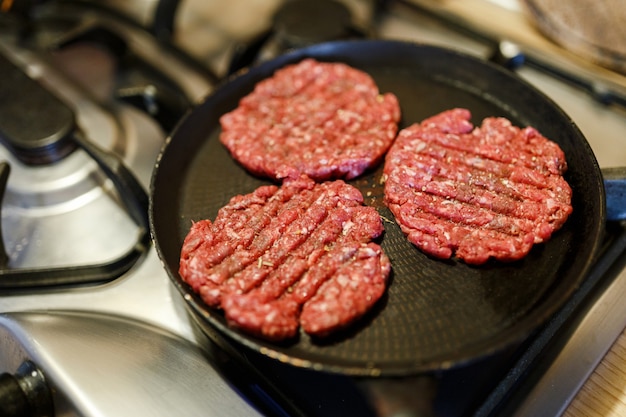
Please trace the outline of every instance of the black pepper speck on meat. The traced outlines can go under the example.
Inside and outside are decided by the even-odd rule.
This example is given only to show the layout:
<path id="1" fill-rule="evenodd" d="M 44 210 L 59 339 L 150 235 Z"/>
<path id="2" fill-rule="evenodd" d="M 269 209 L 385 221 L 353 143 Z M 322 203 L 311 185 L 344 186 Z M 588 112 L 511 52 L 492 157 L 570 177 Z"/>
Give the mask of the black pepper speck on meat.
<path id="1" fill-rule="evenodd" d="M 376 209 L 364 206 L 361 191 L 339 180 L 319 184 L 305 176 L 294 179 L 288 179 L 280 186 L 263 186 L 249 194 L 234 197 L 219 211 L 215 221 L 201 220 L 194 223 L 182 246 L 179 274 L 209 306 L 222 309 L 229 324 L 262 338 L 277 341 L 294 337 L 300 328 L 310 335 L 322 337 L 348 326 L 371 309 L 385 291 L 391 266 L 380 246 L 372 241 L 383 233 L 382 221 Z"/>
<path id="2" fill-rule="evenodd" d="M 220 118 L 222 130 L 220 140 L 235 159 L 253 174 L 274 179 L 295 178 L 304 173 L 316 181 L 341 178 L 353 179 L 380 162 L 397 134 L 400 109 L 396 96 L 390 93 L 381 94 L 375 82 L 368 74 L 342 63 L 319 62 L 312 59 L 306 59 L 298 63 L 280 69 L 273 76 L 258 83 L 250 94 L 241 99 L 238 107 Z"/>
<path id="3" fill-rule="evenodd" d="M 451 109 L 402 130 L 386 157 L 384 169 L 385 189 L 385 201 L 409 240 L 424 252 L 432 256 L 445 259 L 454 256 L 470 264 L 483 264 L 491 258 L 503 261 L 513 261 L 526 257 L 533 245 L 548 240 L 565 222 L 572 211 L 571 200 L 572 191 L 562 175 L 568 170 L 564 153 L 556 143 L 546 138 L 533 127 L 518 128 L 505 118 L 493 117 L 484 119 L 481 126 L 476 127 L 470 122 L 471 115 L 468 109 Z"/>

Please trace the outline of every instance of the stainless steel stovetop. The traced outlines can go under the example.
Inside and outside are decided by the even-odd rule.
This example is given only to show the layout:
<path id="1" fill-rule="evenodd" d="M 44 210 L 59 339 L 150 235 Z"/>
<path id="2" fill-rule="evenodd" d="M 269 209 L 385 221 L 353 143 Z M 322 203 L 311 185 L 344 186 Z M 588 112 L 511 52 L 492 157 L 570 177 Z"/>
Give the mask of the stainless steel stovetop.
<path id="1" fill-rule="evenodd" d="M 0 290 L 0 371 L 18 374 L 23 384 L 38 387 L 31 363 L 40 370 L 51 390 L 54 411 L 60 416 L 180 415 L 229 416 L 282 415 L 327 415 L 363 400 L 344 378 L 321 379 L 338 398 L 321 398 L 284 389 L 295 378 L 289 369 L 276 370 L 277 378 L 266 380 L 262 374 L 276 369 L 257 357 L 234 358 L 198 332 L 167 277 L 153 248 L 148 246 L 121 277 L 103 278 L 97 284 L 45 289 Z M 99 2 L 52 2 L 36 7 L 30 17 L 46 28 L 25 40 L 18 35 L 19 20 L 11 16 L 0 28 L 0 53 L 63 99 L 76 114 L 77 124 L 89 140 L 120 155 L 147 189 L 152 168 L 159 149 L 176 120 L 213 90 L 216 80 L 224 77 L 238 48 L 266 29 L 281 1 L 258 2 L 247 0 L 204 2 L 196 0 L 179 3 L 176 18 L 153 19 L 169 2 L 111 2 L 107 3 L 139 26 L 101 9 Z M 611 225 L 607 260 L 601 260 L 581 293 L 563 316 L 555 317 L 522 354 L 517 352 L 490 366 L 502 368 L 482 391 L 471 392 L 476 370 L 453 372 L 444 382 L 448 397 L 438 400 L 441 415 L 540 415 L 558 415 L 626 325 L 626 311 L 617 298 L 626 290 L 626 272 L 622 261 L 617 262 L 626 244 L 620 224 Z M 82 150 L 76 151 L 59 163 L 34 167 L 23 164 L 2 147 L 0 157 L 12 166 L 2 207 L 2 232 L 9 260 L 7 270 L 44 269 L 111 262 L 136 245 L 138 231 L 117 196 L 111 182 Z M 372 20 L 378 36 L 427 42 L 459 49 L 486 58 L 512 39 L 487 39 L 491 34 L 456 30 L 457 19 L 442 21 L 435 1 L 379 2 L 347 0 L 357 26 L 365 27 Z M 619 104 L 605 104 L 581 88 L 555 78 L 540 66 L 528 64 L 515 70 L 555 100 L 574 119 L 591 144 L 601 167 L 626 166 L 626 114 Z M 523 8 L 515 1 L 484 1 L 476 3 L 519 15 Z M 623 86 L 598 78 L 590 79 L 596 85 L 623 94 Z M 518 366 L 536 361 L 540 350 L 551 359 L 531 368 Z M 532 383 L 523 384 L 522 370 L 537 377 Z M 553 333 L 565 333 L 556 349 L 551 342 Z M 385 12 L 373 19 L 374 4 L 385 7 Z M 588 71 L 567 66 L 578 76 L 588 77 Z M 551 59 L 534 50 L 532 58 Z M 150 29 L 165 41 L 156 42 Z M 603 332 L 595 331 L 601 320 Z"/>

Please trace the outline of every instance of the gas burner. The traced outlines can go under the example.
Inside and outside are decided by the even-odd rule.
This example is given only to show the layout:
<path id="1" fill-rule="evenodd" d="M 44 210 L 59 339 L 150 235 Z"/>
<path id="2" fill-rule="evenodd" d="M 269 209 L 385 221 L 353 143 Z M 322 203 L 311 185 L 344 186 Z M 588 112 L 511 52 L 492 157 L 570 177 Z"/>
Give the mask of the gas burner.
<path id="1" fill-rule="evenodd" d="M 259 35 L 249 43 L 236 48 L 227 73 L 231 74 L 252 64 L 270 59 L 288 50 L 328 41 L 373 37 L 373 32 L 372 28 L 363 28 L 354 24 L 351 11 L 346 4 L 335 0 L 292 0 L 284 3 L 273 16 L 271 28 Z"/>
<path id="2" fill-rule="evenodd" d="M 147 211 L 148 199 L 146 193 L 133 174 L 116 154 L 101 147 L 80 131 L 71 108 L 5 57 L 0 57 L 0 76 L 9 82 L 0 85 L 0 96 L 2 100 L 0 123 L 0 140 L 4 146 L 4 157 L 20 168 L 17 184 L 9 187 L 14 201 L 7 202 L 7 208 L 17 207 L 18 216 L 5 223 L 12 229 L 9 236 L 20 240 L 12 246 L 12 255 L 2 256 L 7 261 L 2 270 L 2 287 L 28 289 L 62 285 L 79 285 L 110 280 L 133 265 L 149 245 Z M 30 232 L 39 233 L 46 227 L 34 227 L 42 219 L 46 219 L 43 224 L 53 224 L 57 213 L 46 212 L 45 208 L 65 207 L 64 212 L 73 212 L 87 205 L 92 205 L 99 199 L 87 197 L 102 189 L 92 178 L 96 167 L 113 183 L 120 202 L 139 229 L 138 237 L 130 250 L 117 261 L 76 268 L 55 267 L 49 265 L 39 268 L 9 268 L 7 263 L 18 263 L 23 248 L 28 248 L 28 254 L 37 259 L 38 236 Z M 48 244 L 47 250 L 60 248 L 64 251 L 71 247 L 73 238 L 70 232 L 73 225 L 57 230 L 57 245 Z M 2 188 L 7 189 L 9 163 L 3 165 Z M 78 238 L 74 244 L 84 245 L 87 240 Z M 82 155 L 72 157 L 80 148 Z M 11 219 L 12 211 L 5 218 Z"/>
<path id="3" fill-rule="evenodd" d="M 274 17 L 274 30 L 278 42 L 285 48 L 296 48 L 327 41 L 346 38 L 354 34 L 363 36 L 360 30 L 352 27 L 352 18 L 349 10 L 344 4 L 331 0 L 296 0 L 285 3 L 277 12 Z"/>
<path id="4" fill-rule="evenodd" d="M 6 188 L 3 197 L 2 218 L 6 260 L 0 268 L 0 288 L 4 290 L 40 290 L 55 287 L 101 284 L 120 277 L 142 257 L 150 246 L 147 213 L 148 200 L 146 190 L 154 162 L 166 136 L 186 111 L 210 89 L 215 77 L 207 70 L 198 72 L 182 65 L 177 52 L 165 53 L 166 49 L 144 30 L 117 16 L 60 3 L 46 4 L 32 12 L 28 20 L 17 14 L 0 15 L 1 20 L 11 23 L 0 30 L 0 69 L 3 79 L 12 81 L 1 84 L 0 93 L 3 98 L 0 111 L 0 157 L 5 163 Z"/>

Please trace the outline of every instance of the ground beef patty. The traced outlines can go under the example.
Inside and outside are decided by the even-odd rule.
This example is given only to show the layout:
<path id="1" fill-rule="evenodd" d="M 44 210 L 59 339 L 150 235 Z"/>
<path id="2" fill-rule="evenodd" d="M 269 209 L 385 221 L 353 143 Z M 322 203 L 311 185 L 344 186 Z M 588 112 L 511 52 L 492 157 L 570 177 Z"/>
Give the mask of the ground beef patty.
<path id="1" fill-rule="evenodd" d="M 379 245 L 370 241 L 383 233 L 382 221 L 376 210 L 363 205 L 363 198 L 359 190 L 339 180 L 318 184 L 306 176 L 295 179 L 287 179 L 282 186 L 262 186 L 251 194 L 236 196 L 219 211 L 215 221 L 203 220 L 194 223 L 183 244 L 179 271 L 182 277 L 211 307 L 222 308 L 229 323 L 250 333 L 272 340 L 281 340 L 295 336 L 300 325 L 310 335 L 323 336 L 346 326 L 365 314 L 384 293 L 391 264 Z"/>
<path id="2" fill-rule="evenodd" d="M 409 240 L 427 254 L 440 258 L 449 258 L 453 255 L 471 264 L 482 264 L 491 257 L 504 261 L 518 260 L 526 255 L 534 244 L 548 240 L 553 232 L 561 227 L 572 211 L 571 200 L 571 189 L 562 176 L 567 168 L 564 154 L 557 144 L 547 139 L 532 127 L 520 129 L 504 118 L 486 118 L 480 127 L 474 127 L 470 121 L 471 115 L 467 109 L 453 109 L 434 116 L 401 131 L 386 158 L 384 169 L 386 203 Z"/>
<path id="3" fill-rule="evenodd" d="M 350 179 L 356 177 L 381 161 L 396 135 L 400 112 L 398 100 L 392 93 L 381 95 L 373 79 L 366 73 L 341 63 L 322 63 L 308 58 L 299 63 L 280 69 L 271 77 L 257 84 L 253 92 L 242 99 L 236 109 L 222 116 L 220 120 L 222 129 L 220 140 L 236 160 L 252 173 L 274 179 L 294 178 L 303 173 L 318 181 L 339 178 Z"/>

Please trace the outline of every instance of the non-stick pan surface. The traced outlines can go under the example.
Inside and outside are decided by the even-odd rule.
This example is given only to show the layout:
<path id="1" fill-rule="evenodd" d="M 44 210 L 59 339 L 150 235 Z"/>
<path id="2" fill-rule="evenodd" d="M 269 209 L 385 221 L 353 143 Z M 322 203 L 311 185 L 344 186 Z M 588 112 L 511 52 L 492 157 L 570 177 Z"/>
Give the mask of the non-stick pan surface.
<path id="1" fill-rule="evenodd" d="M 156 168 L 151 187 L 151 225 L 156 247 L 166 269 L 204 329 L 213 329 L 259 352 L 296 365 L 356 375 L 403 375 L 448 367 L 490 354 L 524 338 L 558 309 L 577 286 L 589 267 L 603 231 L 605 200 L 601 173 L 589 145 L 571 120 L 550 100 L 520 79 L 497 67 L 464 55 L 436 47 L 391 41 L 352 41 L 318 45 L 291 53 L 251 69 L 224 83 L 181 122 L 164 147 Z M 278 68 L 309 56 L 326 61 L 341 61 L 367 72 L 376 80 L 382 92 L 393 92 L 398 96 L 403 114 L 402 128 L 441 111 L 455 107 L 470 108 L 476 124 L 487 116 L 505 116 L 520 126 L 534 126 L 561 146 L 566 155 L 569 167 L 566 178 L 573 190 L 574 211 L 563 228 L 547 243 L 536 246 L 525 259 L 512 263 L 491 262 L 477 268 L 454 260 L 446 261 L 429 258 L 408 242 L 383 203 L 383 190 L 380 181 L 382 166 L 351 182 L 366 195 L 366 203 L 377 208 L 386 221 L 381 245 L 391 259 L 393 271 L 388 293 L 370 314 L 347 331 L 327 340 L 314 340 L 303 334 L 297 340 L 281 345 L 254 338 L 228 327 L 221 312 L 205 306 L 178 275 L 179 255 L 182 242 L 193 220 L 214 219 L 217 212 L 233 195 L 247 193 L 269 181 L 252 176 L 233 160 L 218 140 L 220 116 L 236 107 L 240 98 L 249 93 L 258 81 L 269 76 Z"/>

